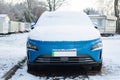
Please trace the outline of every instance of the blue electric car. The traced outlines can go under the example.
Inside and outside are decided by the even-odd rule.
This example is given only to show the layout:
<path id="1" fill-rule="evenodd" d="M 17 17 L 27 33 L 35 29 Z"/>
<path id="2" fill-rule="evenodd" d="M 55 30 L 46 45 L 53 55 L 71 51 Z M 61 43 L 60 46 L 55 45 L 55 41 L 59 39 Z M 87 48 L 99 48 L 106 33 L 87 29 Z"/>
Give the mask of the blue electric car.
<path id="1" fill-rule="evenodd" d="M 51 66 L 58 65 L 56 66 L 63 65 L 74 65 L 91 67 L 94 70 L 100 71 L 102 66 L 102 43 L 100 34 L 98 30 L 94 28 L 94 27 L 91 21 L 87 15 L 85 13 L 81 12 L 62 11 L 56 11 L 54 12 L 44 12 L 37 22 L 34 29 L 30 31 L 27 43 L 27 56 L 28 60 L 27 61 L 28 71 L 34 70 L 44 66 Z"/>

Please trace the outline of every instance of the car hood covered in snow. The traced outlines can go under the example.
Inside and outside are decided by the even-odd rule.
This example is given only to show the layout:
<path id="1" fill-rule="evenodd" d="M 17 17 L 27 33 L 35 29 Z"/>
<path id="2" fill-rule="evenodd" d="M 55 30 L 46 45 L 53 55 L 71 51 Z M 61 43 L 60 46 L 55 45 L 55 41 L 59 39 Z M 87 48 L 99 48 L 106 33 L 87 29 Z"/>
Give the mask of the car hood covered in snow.
<path id="1" fill-rule="evenodd" d="M 31 39 L 45 41 L 79 41 L 90 40 L 98 38 L 100 38 L 100 35 L 98 30 L 94 28 L 94 27 L 90 19 L 85 13 L 81 12 L 68 12 L 70 11 L 66 12 L 64 11 L 62 12 L 57 11 L 53 12 L 46 12 L 42 14 L 41 19 L 40 17 L 36 24 L 36 27 L 30 32 L 29 37 Z"/>
<path id="2" fill-rule="evenodd" d="M 80 41 L 91 40 L 95 39 L 100 38 L 100 35 L 98 30 L 94 28 L 91 27 L 87 28 L 89 27 L 85 28 L 78 27 L 80 28 L 74 28 L 74 26 L 65 27 L 61 26 L 62 27 L 37 27 L 33 30 L 30 32 L 29 37 L 31 39 L 43 41 Z"/>

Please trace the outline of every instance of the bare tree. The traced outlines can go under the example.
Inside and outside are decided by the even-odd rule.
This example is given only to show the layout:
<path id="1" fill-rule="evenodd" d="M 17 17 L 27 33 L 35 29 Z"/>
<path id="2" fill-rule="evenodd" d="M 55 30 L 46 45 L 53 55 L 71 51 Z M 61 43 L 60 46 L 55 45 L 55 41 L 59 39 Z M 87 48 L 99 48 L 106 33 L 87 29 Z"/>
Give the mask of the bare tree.
<path id="1" fill-rule="evenodd" d="M 118 3 L 119 5 L 119 0 L 114 0 L 114 6 L 115 16 L 117 17 L 116 26 L 116 33 L 120 34 L 120 19 L 119 12 L 120 14 L 119 10 L 119 6 Z"/>
<path id="2" fill-rule="evenodd" d="M 64 2 L 65 4 L 65 0 L 47 0 L 47 4 L 48 4 L 49 11 L 55 11 L 56 10 L 63 5 Z"/>
<path id="3" fill-rule="evenodd" d="M 47 10 L 45 3 L 37 0 L 27 0 L 27 7 L 28 17 L 31 23 L 32 22 L 36 22 L 36 21 L 41 14 L 45 11 Z M 25 12 L 25 14 L 26 14 L 26 13 Z"/>
<path id="4" fill-rule="evenodd" d="M 52 7 L 51 0 L 47 0 L 49 11 L 52 11 Z"/>
<path id="5" fill-rule="evenodd" d="M 94 14 L 99 14 L 99 12 L 92 8 L 87 8 L 83 10 L 87 15 Z"/>
<path id="6" fill-rule="evenodd" d="M 26 10 L 28 10 L 28 14 L 30 22 L 33 22 L 31 16 L 31 0 L 27 0 L 27 5 L 28 9 Z"/>
<path id="7" fill-rule="evenodd" d="M 95 5 L 97 6 L 95 6 L 98 11 L 103 15 L 114 15 L 114 0 L 96 0 L 96 4 Z"/>
<path id="8" fill-rule="evenodd" d="M 43 12 L 47 10 L 45 2 L 43 2 L 36 0 L 27 0 L 23 2 L 14 4 L 14 6 L 12 2 L 11 3 L 7 3 L 3 1 L 5 0 L 0 0 L 0 14 L 8 14 L 8 16 L 9 16 L 11 20 L 17 21 L 28 22 L 36 22 L 37 20 Z"/>

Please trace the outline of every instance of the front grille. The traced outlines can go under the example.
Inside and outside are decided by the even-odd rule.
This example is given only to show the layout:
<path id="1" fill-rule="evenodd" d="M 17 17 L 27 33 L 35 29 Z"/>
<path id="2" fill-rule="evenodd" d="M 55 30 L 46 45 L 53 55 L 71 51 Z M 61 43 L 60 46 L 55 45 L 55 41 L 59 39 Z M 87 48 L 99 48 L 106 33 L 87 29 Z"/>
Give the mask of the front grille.
<path id="1" fill-rule="evenodd" d="M 39 57 L 34 61 L 37 63 L 94 63 L 95 62 L 90 56 L 86 55 L 80 55 L 82 56 L 74 57 Z"/>

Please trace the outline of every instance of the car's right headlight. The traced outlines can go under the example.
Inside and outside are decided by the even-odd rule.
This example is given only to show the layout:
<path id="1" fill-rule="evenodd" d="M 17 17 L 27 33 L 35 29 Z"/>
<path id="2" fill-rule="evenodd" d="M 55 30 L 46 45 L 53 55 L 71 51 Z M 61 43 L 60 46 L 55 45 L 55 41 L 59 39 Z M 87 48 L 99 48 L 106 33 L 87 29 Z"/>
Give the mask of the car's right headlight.
<path id="1" fill-rule="evenodd" d="M 92 46 L 91 50 L 93 50 L 102 49 L 103 45 L 101 41 L 96 44 Z"/>

